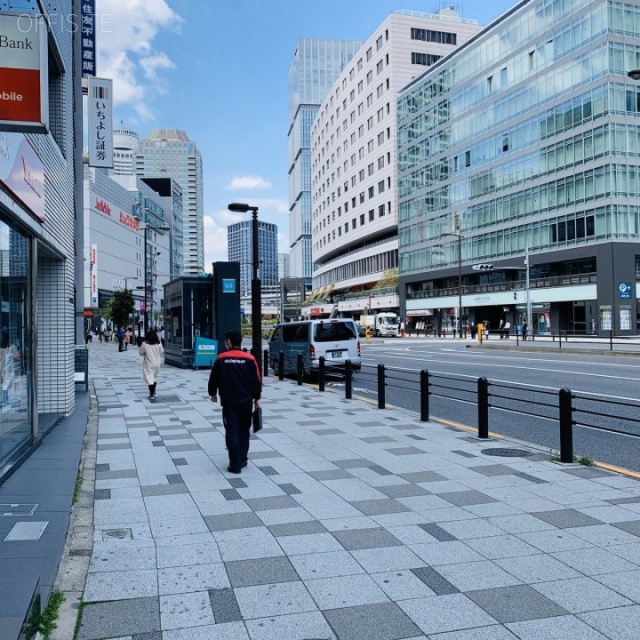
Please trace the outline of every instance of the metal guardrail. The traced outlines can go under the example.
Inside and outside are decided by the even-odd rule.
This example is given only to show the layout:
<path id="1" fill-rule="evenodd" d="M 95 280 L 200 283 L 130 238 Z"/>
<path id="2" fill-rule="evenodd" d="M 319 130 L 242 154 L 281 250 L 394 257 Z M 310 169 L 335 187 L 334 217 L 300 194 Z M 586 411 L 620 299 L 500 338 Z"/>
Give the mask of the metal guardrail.
<path id="1" fill-rule="evenodd" d="M 556 421 L 559 429 L 560 462 L 574 462 L 573 437 L 574 426 L 640 439 L 640 417 L 640 401 L 612 400 L 604 396 L 573 392 L 565 387 L 556 391 L 547 388 L 519 383 L 491 382 L 488 378 L 434 373 L 422 369 L 417 376 L 412 372 L 379 364 L 376 366 L 362 365 L 358 378 L 374 383 L 377 390 L 377 404 L 379 409 L 386 409 L 386 390 L 390 387 L 418 395 L 420 420 L 427 423 L 430 418 L 430 399 L 434 397 L 477 405 L 477 430 L 479 439 L 489 438 L 492 410 Z M 345 376 L 345 399 L 352 399 L 353 377 L 351 362 L 347 361 Z M 325 362 L 321 357 L 318 381 L 318 391 L 325 391 Z M 630 425 L 626 430 L 596 423 L 598 418 Z M 298 369 L 298 384 L 302 384 L 302 371 Z M 632 410 L 625 414 L 622 408 Z"/>

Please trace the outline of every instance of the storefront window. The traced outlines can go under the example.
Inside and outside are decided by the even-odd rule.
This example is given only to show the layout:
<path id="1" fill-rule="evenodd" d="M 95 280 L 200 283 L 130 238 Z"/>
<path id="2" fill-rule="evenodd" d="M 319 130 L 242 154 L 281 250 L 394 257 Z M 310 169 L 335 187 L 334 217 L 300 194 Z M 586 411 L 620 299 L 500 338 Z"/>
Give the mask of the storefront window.
<path id="1" fill-rule="evenodd" d="M 0 221 L 0 382 L 1 386 L 0 407 L 0 468 L 22 446 L 29 441 L 31 435 L 30 370 L 28 358 L 29 330 L 28 320 L 29 316 L 28 303 L 30 251 L 28 239 L 4 223 Z"/>

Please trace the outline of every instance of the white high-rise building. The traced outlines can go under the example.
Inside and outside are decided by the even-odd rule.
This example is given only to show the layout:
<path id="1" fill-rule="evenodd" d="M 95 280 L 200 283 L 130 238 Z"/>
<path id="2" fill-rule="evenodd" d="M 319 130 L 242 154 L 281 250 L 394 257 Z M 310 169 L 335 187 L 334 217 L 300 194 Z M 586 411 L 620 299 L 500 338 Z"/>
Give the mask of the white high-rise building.
<path id="1" fill-rule="evenodd" d="M 113 129 L 114 164 L 113 169 L 109 172 L 115 175 L 128 175 L 135 176 L 136 172 L 136 155 L 139 145 L 139 138 L 137 132 L 133 130 L 124 128 Z"/>
<path id="2" fill-rule="evenodd" d="M 401 11 L 390 14 L 367 40 L 336 80 L 319 109 L 311 131 L 312 248 L 314 260 L 313 291 L 331 291 L 338 300 L 341 294 L 363 291 L 360 297 L 350 297 L 338 303 L 340 312 L 357 314 L 368 308 L 398 308 L 399 302 L 397 291 L 388 296 L 376 296 L 371 290 L 384 281 L 385 272 L 398 273 L 397 154 L 396 100 L 400 90 L 427 67 L 454 50 L 481 29 L 477 21 L 461 19 L 455 9 L 450 7 L 435 14 Z"/>
<path id="3" fill-rule="evenodd" d="M 343 70 L 361 45 L 361 41 L 350 41 L 301 38 L 297 42 L 289 73 L 289 121 L 288 144 L 290 269 L 291 276 L 304 278 L 310 285 L 312 273 L 311 229 L 310 129 L 318 109 L 334 81 Z"/>
<path id="4" fill-rule="evenodd" d="M 177 129 L 158 129 L 151 132 L 148 138 L 141 141 L 136 159 L 136 169 L 138 176 L 149 178 L 172 178 L 181 186 L 183 201 L 183 243 L 184 275 L 200 275 L 204 270 L 203 188 L 202 163 L 201 154 L 196 145 L 185 132 Z"/>

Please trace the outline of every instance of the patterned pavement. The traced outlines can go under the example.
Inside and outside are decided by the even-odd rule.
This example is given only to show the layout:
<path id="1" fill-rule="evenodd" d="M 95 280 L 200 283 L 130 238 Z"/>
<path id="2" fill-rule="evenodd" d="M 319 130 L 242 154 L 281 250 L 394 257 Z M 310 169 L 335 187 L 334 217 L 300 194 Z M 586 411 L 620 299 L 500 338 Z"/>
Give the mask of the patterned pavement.
<path id="1" fill-rule="evenodd" d="M 271 377 L 265 379 L 263 398 L 264 431 L 252 438 L 249 464 L 239 477 L 228 473 L 220 409 L 207 400 L 208 372 L 161 367 L 156 402 L 148 401 L 137 350 L 119 353 L 112 343 L 90 346 L 90 368 L 97 418 L 97 443 L 91 548 L 83 596 L 84 606 L 78 640 L 391 640 L 427 638 L 434 640 L 637 640 L 640 627 L 640 481 L 597 468 L 557 464 L 547 453 L 503 440 L 481 441 L 468 432 L 434 423 L 420 423 L 417 415 L 398 409 L 379 410 L 369 403 Z M 519 457 L 495 457 L 504 448 L 521 449 Z"/>

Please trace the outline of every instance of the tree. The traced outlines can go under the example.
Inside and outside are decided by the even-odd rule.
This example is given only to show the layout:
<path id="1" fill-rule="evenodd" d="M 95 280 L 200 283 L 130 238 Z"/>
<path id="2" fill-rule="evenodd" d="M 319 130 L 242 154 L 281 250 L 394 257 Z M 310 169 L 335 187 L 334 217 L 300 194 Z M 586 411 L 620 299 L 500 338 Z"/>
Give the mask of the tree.
<path id="1" fill-rule="evenodd" d="M 120 326 L 126 326 L 129 322 L 130 316 L 135 312 L 135 303 L 131 290 L 125 289 L 120 291 L 116 291 L 111 298 L 111 318 L 115 325 Z"/>

